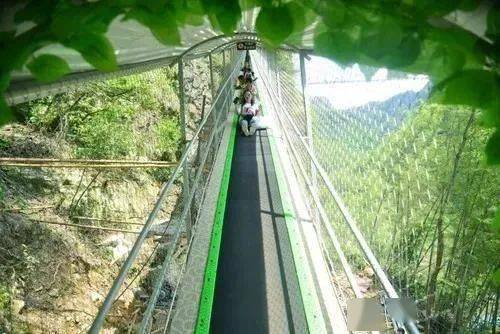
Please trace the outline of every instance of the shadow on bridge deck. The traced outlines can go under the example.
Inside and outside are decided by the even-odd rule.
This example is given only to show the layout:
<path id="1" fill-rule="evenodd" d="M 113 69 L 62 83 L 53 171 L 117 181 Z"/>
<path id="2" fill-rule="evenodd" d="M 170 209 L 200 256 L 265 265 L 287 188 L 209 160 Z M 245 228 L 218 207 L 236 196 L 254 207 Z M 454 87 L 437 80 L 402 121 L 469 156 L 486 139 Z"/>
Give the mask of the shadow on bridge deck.
<path id="1" fill-rule="evenodd" d="M 255 136 L 249 137 L 237 136 L 231 172 L 223 231 L 211 325 L 211 333 L 307 333 L 307 325 L 291 248 L 282 207 L 267 131 L 259 131 Z"/>

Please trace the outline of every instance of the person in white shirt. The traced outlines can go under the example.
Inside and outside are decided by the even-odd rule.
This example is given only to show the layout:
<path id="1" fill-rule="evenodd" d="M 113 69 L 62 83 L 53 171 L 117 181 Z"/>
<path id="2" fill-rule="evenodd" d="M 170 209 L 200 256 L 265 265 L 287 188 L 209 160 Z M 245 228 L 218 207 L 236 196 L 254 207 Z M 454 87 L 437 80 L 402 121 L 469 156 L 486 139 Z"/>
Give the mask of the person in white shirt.
<path id="1" fill-rule="evenodd" d="M 257 129 L 255 125 L 255 121 L 254 117 L 258 115 L 259 111 L 258 107 L 252 95 L 249 91 L 246 91 L 244 95 L 245 102 L 242 107 L 240 111 L 240 125 L 245 136 L 249 136 L 254 135 Z"/>

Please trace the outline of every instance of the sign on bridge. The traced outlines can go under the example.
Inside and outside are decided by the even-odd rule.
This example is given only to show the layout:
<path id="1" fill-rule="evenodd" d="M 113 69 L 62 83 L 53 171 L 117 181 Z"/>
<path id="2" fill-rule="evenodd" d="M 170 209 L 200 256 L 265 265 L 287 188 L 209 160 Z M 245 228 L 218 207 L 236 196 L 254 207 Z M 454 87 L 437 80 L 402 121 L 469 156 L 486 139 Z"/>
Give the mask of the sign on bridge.
<path id="1" fill-rule="evenodd" d="M 250 41 L 241 41 L 236 44 L 237 48 L 237 50 L 255 50 L 256 48 L 256 42 Z"/>

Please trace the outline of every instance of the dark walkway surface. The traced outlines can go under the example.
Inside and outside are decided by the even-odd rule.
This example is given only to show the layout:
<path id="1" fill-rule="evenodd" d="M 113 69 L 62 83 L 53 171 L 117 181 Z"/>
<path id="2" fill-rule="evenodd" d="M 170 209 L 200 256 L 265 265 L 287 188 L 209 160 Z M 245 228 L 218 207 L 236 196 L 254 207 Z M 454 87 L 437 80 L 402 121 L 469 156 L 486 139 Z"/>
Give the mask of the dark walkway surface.
<path id="1" fill-rule="evenodd" d="M 268 139 L 266 131 L 261 131 L 252 137 L 244 137 L 237 135 L 229 188 L 228 199 L 223 230 L 221 250 L 219 261 L 211 328 L 211 333 L 307 333 L 307 327 L 289 241 Z"/>

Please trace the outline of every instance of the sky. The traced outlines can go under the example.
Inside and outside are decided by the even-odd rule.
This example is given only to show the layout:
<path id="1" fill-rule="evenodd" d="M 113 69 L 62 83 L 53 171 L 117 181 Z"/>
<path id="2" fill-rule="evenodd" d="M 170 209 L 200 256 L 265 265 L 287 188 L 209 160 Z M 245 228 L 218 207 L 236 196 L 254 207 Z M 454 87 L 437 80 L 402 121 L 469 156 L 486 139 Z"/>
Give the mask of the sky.
<path id="1" fill-rule="evenodd" d="M 321 96 L 326 97 L 335 108 L 341 110 L 364 105 L 370 102 L 379 102 L 387 100 L 396 95 L 409 91 L 417 92 L 423 89 L 429 81 L 428 77 L 424 75 L 408 75 L 408 77 L 403 79 L 391 79 L 387 80 L 388 70 L 384 68 L 378 69 L 372 77 L 367 80 L 357 64 L 343 68 L 332 61 L 321 57 L 317 57 L 313 56 L 306 66 L 307 76 L 307 93 L 309 97 Z M 325 84 L 314 84 L 326 81 L 330 82 Z"/>

